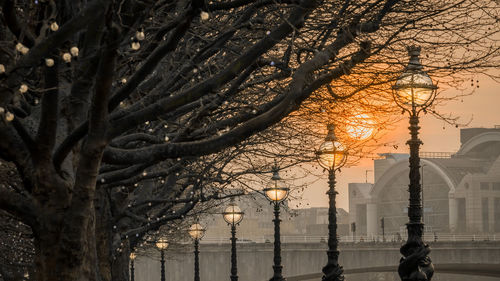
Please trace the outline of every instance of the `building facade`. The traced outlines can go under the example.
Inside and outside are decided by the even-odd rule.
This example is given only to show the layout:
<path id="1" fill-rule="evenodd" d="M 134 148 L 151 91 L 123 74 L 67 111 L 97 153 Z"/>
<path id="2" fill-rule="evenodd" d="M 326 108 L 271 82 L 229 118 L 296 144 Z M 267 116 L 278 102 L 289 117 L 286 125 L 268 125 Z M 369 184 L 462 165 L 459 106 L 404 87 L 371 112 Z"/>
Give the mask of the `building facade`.
<path id="1" fill-rule="evenodd" d="M 462 129 L 460 133 L 461 148 L 455 154 L 439 153 L 421 153 L 421 177 L 423 205 L 423 217 L 426 232 L 439 233 L 466 234 L 475 234 L 500 233 L 500 127 L 491 128 L 476 128 Z M 374 160 L 375 183 L 349 183 L 349 221 L 357 226 L 357 235 L 375 236 L 382 233 L 382 218 L 385 234 L 402 234 L 406 232 L 406 224 L 408 220 L 408 197 L 409 171 L 408 154 L 389 154 L 381 154 L 383 159 Z"/>
<path id="2" fill-rule="evenodd" d="M 263 195 L 257 193 L 253 193 L 248 196 L 244 196 L 237 199 L 235 203 L 244 211 L 244 217 L 237 229 L 237 235 L 240 242 L 261 242 L 265 241 L 272 242 L 274 238 L 274 218 L 273 207 Z M 287 237 L 291 241 L 296 241 L 294 238 L 298 239 L 308 237 L 326 237 L 328 234 L 328 207 L 323 207 L 296 209 L 292 209 L 285 205 L 281 207 L 281 212 L 280 217 L 282 221 L 280 227 L 281 235 Z M 222 215 L 207 217 L 203 222 L 207 227 L 207 231 L 203 241 L 208 242 L 224 241 L 230 238 L 230 228 L 222 218 Z M 344 236 L 349 234 L 348 224 L 349 218 L 348 213 L 343 209 L 337 209 L 338 229 L 338 235 Z"/>

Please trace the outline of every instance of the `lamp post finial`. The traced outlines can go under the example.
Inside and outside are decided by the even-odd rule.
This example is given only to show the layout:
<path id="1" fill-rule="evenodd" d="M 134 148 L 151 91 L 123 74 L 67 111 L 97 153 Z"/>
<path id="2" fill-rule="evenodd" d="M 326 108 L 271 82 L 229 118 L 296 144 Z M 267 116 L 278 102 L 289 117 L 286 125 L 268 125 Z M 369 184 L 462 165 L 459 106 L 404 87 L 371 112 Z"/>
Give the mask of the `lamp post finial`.
<path id="1" fill-rule="evenodd" d="M 421 46 L 412 45 L 407 47 L 407 50 L 410 57 L 410 59 L 409 63 L 407 67 L 408 70 L 419 70 L 423 69 L 423 67 L 420 61 Z"/>

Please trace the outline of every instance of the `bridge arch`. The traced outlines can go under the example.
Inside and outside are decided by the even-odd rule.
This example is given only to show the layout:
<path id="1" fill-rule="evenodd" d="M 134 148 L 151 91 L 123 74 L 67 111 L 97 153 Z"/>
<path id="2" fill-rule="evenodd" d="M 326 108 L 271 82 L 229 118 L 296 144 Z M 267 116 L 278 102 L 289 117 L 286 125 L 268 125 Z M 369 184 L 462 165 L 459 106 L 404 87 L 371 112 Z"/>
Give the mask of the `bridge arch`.
<path id="1" fill-rule="evenodd" d="M 379 234 L 378 225 L 380 218 L 384 217 L 385 227 L 385 233 L 392 235 L 401 235 L 407 230 L 404 226 L 407 222 L 408 191 L 407 193 L 409 181 L 408 175 L 409 171 L 409 164 L 407 159 L 400 159 L 388 168 L 376 182 L 371 191 L 371 198 L 366 207 L 367 213 L 367 236 Z M 455 198 L 455 193 L 458 179 L 453 177 L 453 174 L 441 165 L 439 161 L 431 159 L 421 159 L 421 165 L 425 167 L 424 171 L 427 176 L 424 180 L 424 184 L 427 190 L 432 192 L 432 200 L 424 200 L 424 215 L 431 220 L 426 220 L 426 231 L 448 231 L 456 228 L 457 222 Z"/>
<path id="2" fill-rule="evenodd" d="M 487 132 L 480 134 L 473 137 L 463 144 L 457 153 L 457 155 L 465 155 L 478 149 L 488 145 L 492 143 L 500 143 L 500 132 Z"/>
<path id="3" fill-rule="evenodd" d="M 372 189 L 371 196 L 373 199 L 377 199 L 382 190 L 386 187 L 389 182 L 404 172 L 409 172 L 409 164 L 407 159 L 401 159 L 396 161 L 392 166 L 388 168 L 384 174 L 380 177 Z M 439 175 L 449 188 L 449 191 L 452 195 L 455 191 L 456 183 L 453 182 L 452 178 L 448 175 L 444 169 L 435 163 L 430 160 L 425 159 L 421 159 L 421 166 L 425 165 L 438 175 Z"/>

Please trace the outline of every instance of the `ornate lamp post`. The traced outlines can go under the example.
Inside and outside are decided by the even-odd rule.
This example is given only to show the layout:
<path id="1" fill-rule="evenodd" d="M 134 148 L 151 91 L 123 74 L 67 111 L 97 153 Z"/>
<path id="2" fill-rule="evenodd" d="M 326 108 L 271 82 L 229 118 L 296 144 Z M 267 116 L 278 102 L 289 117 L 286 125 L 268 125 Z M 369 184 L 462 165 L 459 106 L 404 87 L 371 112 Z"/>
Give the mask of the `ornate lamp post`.
<path id="1" fill-rule="evenodd" d="M 323 281 L 340 281 L 344 280 L 343 271 L 342 267 L 339 265 L 338 260 L 339 253 L 338 249 L 337 230 L 336 205 L 336 194 L 338 193 L 335 189 L 335 172 L 344 165 L 347 158 L 344 147 L 336 140 L 334 132 L 334 124 L 327 124 L 328 133 L 324 141 L 320 146 L 318 152 L 318 161 L 321 166 L 328 170 L 329 174 L 329 190 L 327 193 L 329 196 L 329 207 L 328 216 L 329 220 L 328 227 L 329 231 L 328 240 L 328 252 L 327 250 L 328 261 L 322 270 L 324 274 L 322 278 Z"/>
<path id="2" fill-rule="evenodd" d="M 169 244 L 166 238 L 160 238 L 156 243 L 156 247 L 160 250 L 161 256 L 161 281 L 165 281 L 165 261 L 164 252 L 168 247 Z"/>
<path id="3" fill-rule="evenodd" d="M 420 167 L 419 148 L 422 143 L 420 139 L 418 139 L 419 121 L 418 115 L 432 104 L 435 97 L 437 86 L 432 81 L 428 74 L 424 72 L 419 58 L 421 47 L 411 46 L 408 50 L 410 58 L 408 66 L 400 76 L 393 87 L 394 99 L 398 106 L 402 108 L 404 112 L 408 112 L 410 116 L 410 133 L 411 137 L 407 143 L 410 148 L 410 152 L 409 165 L 410 169 L 409 176 L 410 181 L 409 188 L 409 207 L 408 211 L 409 221 L 407 224 L 408 238 L 406 243 L 401 247 L 400 251 L 403 256 L 400 262 L 398 270 L 400 277 L 403 281 L 431 280 L 434 270 L 431 260 L 428 256 L 430 249 L 422 240 L 424 225 L 422 221 L 422 209 L 420 175 L 419 169 Z"/>
<path id="4" fill-rule="evenodd" d="M 241 210 L 233 201 L 228 206 L 223 213 L 223 218 L 231 227 L 231 275 L 230 277 L 231 281 L 238 281 L 237 270 L 236 246 L 237 237 L 236 239 L 236 225 L 242 221 L 244 213 Z"/>
<path id="5" fill-rule="evenodd" d="M 273 221 L 274 223 L 274 263 L 273 268 L 274 274 L 270 281 L 283 281 L 285 280 L 282 275 L 281 254 L 280 231 L 280 223 L 281 221 L 279 217 L 280 213 L 280 205 L 287 197 L 289 193 L 289 189 L 284 185 L 279 175 L 278 168 L 276 165 L 273 169 L 273 173 L 271 186 L 263 190 L 267 199 L 271 201 L 272 204 L 274 204 L 274 213 L 275 217 Z"/>
<path id="6" fill-rule="evenodd" d="M 136 257 L 136 255 L 133 251 L 131 254 L 130 252 L 130 281 L 134 281 L 135 276 L 133 275 L 135 275 L 134 270 L 134 261 Z"/>
<path id="7" fill-rule="evenodd" d="M 195 248 L 194 252 L 195 256 L 194 267 L 194 281 L 200 281 L 199 272 L 199 241 L 204 235 L 206 230 L 198 223 L 196 223 L 191 226 L 188 232 L 190 236 L 194 239 L 194 248 Z"/>

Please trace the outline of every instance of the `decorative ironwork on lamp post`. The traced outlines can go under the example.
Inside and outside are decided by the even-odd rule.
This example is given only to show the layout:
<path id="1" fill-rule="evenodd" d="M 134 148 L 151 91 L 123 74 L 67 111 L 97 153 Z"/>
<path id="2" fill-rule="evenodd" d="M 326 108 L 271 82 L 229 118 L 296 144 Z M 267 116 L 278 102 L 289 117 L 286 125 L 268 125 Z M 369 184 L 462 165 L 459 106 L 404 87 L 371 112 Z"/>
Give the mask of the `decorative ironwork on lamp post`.
<path id="1" fill-rule="evenodd" d="M 231 275 L 230 277 L 231 281 L 238 281 L 237 270 L 236 242 L 237 241 L 236 234 L 236 226 L 242 221 L 244 213 L 241 210 L 234 202 L 231 202 L 222 214 L 224 219 L 231 227 Z"/>
<path id="2" fill-rule="evenodd" d="M 278 168 L 276 165 L 273 169 L 273 173 L 271 186 L 263 190 L 267 199 L 271 201 L 274 206 L 274 215 L 275 217 L 273 221 L 274 223 L 274 262 L 273 269 L 274 273 L 270 281 L 283 281 L 285 280 L 282 275 L 281 254 L 280 231 L 280 205 L 288 196 L 289 192 L 289 188 L 285 187 L 280 177 Z"/>
<path id="3" fill-rule="evenodd" d="M 403 256 L 401 259 L 398 269 L 399 276 L 404 281 L 431 280 L 434 270 L 431 259 L 428 256 L 430 249 L 428 245 L 423 242 L 422 238 L 424 227 L 422 219 L 422 209 L 420 175 L 420 163 L 419 150 L 422 143 L 418 137 L 419 125 L 419 113 L 426 110 L 432 103 L 435 98 L 437 86 L 432 81 L 428 74 L 424 71 L 419 59 L 421 48 L 416 46 L 412 46 L 407 48 L 410 58 L 408 65 L 398 79 L 393 87 L 394 99 L 398 106 L 402 108 L 404 112 L 408 112 L 410 116 L 409 121 L 410 124 L 409 128 L 411 137 L 407 142 L 410 149 L 409 168 L 410 166 L 409 178 L 410 182 L 409 187 L 409 204 L 408 213 L 409 221 L 407 224 L 408 238 L 406 243 L 401 247 L 400 251 Z"/>
<path id="4" fill-rule="evenodd" d="M 165 281 L 165 259 L 164 252 L 168 247 L 169 244 L 166 238 L 160 238 L 156 243 L 156 247 L 160 250 L 161 258 L 160 263 L 161 261 L 161 281 Z"/>
<path id="5" fill-rule="evenodd" d="M 199 272 L 199 241 L 204 235 L 206 230 L 198 223 L 196 223 L 191 226 L 188 232 L 191 237 L 193 238 L 194 242 L 194 252 L 195 256 L 194 267 L 194 281 L 200 281 Z"/>
<path id="6" fill-rule="evenodd" d="M 338 193 L 335 189 L 335 172 L 345 164 L 347 157 L 344 147 L 338 142 L 335 136 L 333 124 L 327 124 L 328 133 L 324 141 L 319 148 L 318 153 L 318 161 L 321 166 L 328 170 L 329 174 L 329 189 L 327 193 L 329 197 L 329 201 L 328 220 L 329 218 L 328 228 L 329 232 L 328 237 L 328 252 L 327 250 L 328 261 L 322 270 L 324 274 L 322 278 L 323 281 L 340 281 L 344 280 L 342 265 L 341 267 L 338 262 L 339 253 L 338 249 L 337 228 L 336 205 L 336 196 Z"/>
<path id="7" fill-rule="evenodd" d="M 137 255 L 133 252 L 131 252 L 129 258 L 130 256 L 130 281 L 134 281 L 135 277 L 134 268 L 134 263 L 136 256 Z"/>

